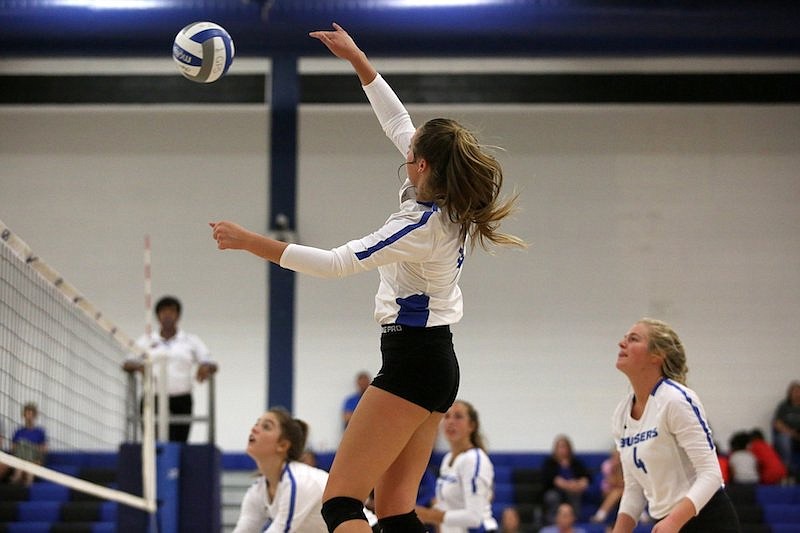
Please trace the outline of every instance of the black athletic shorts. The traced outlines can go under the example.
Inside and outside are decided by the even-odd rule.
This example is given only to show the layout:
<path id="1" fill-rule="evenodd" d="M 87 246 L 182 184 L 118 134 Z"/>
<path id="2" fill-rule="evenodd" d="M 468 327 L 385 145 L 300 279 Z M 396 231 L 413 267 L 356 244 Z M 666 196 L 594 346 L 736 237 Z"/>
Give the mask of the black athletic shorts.
<path id="1" fill-rule="evenodd" d="M 700 511 L 697 515 L 688 521 L 681 529 L 681 533 L 740 533 L 742 531 L 736 511 L 728 495 L 724 489 L 720 488 Z"/>
<path id="2" fill-rule="evenodd" d="M 412 402 L 432 412 L 446 412 L 456 399 L 460 378 L 459 368 L 452 341 L 452 336 L 449 326 L 421 327 L 412 327 L 391 324 L 382 326 L 381 345 L 382 367 L 372 382 L 372 385 Z"/>

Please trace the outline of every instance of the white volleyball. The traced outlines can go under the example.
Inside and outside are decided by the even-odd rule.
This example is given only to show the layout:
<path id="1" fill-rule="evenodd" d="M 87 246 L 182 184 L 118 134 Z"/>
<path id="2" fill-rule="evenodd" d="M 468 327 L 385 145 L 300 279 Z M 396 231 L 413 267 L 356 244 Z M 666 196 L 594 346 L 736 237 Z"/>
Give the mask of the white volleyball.
<path id="1" fill-rule="evenodd" d="M 217 24 L 210 22 L 195 22 L 184 27 L 175 37 L 173 48 L 173 57 L 182 75 L 192 81 L 200 83 L 208 83 L 216 81 L 226 73 L 233 62 L 234 54 L 234 43 L 227 31 Z"/>

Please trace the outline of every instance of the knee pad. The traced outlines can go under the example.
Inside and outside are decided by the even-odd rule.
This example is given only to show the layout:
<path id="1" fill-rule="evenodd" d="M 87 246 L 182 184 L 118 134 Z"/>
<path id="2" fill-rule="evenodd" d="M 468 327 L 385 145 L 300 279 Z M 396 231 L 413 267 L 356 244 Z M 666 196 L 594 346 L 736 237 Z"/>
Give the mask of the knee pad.
<path id="1" fill-rule="evenodd" d="M 351 520 L 361 520 L 368 521 L 363 511 L 364 503 L 354 498 L 346 497 L 333 497 L 323 503 L 321 513 L 329 531 L 331 533 L 343 522 Z"/>
<path id="2" fill-rule="evenodd" d="M 414 510 L 405 514 L 392 516 L 379 519 L 379 524 L 381 533 L 425 533 L 428 531 L 417 516 Z"/>

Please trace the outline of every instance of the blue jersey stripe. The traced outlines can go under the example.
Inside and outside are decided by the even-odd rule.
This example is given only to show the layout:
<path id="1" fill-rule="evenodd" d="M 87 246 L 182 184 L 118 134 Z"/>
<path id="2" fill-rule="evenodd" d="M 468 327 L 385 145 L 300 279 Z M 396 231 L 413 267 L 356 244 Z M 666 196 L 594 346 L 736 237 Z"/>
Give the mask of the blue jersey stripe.
<path id="1" fill-rule="evenodd" d="M 665 383 L 679 390 L 691 407 L 697 418 L 699 423 L 704 431 L 711 451 L 715 449 L 714 443 L 710 433 L 710 431 L 706 423 L 703 419 L 698 408 L 683 388 L 671 380 L 665 378 L 658 384 Z"/>
<path id="2" fill-rule="evenodd" d="M 284 531 L 286 533 L 290 532 L 292 529 L 292 523 L 295 510 L 297 491 L 297 483 L 289 467 L 288 462 L 284 469 L 284 473 L 289 476 L 291 490 L 289 510 Z"/>
<path id="3" fill-rule="evenodd" d="M 475 470 L 472 479 L 471 478 L 472 493 L 475 494 L 477 493 L 477 481 L 480 468 L 481 456 L 478 448 L 475 448 L 474 451 L 476 455 Z"/>
<path id="4" fill-rule="evenodd" d="M 369 257 L 373 254 L 390 245 L 409 233 L 414 230 L 425 225 L 434 211 L 426 211 L 423 214 L 419 222 L 408 225 L 392 235 L 370 247 L 366 250 L 355 253 L 357 259 L 363 260 Z"/>

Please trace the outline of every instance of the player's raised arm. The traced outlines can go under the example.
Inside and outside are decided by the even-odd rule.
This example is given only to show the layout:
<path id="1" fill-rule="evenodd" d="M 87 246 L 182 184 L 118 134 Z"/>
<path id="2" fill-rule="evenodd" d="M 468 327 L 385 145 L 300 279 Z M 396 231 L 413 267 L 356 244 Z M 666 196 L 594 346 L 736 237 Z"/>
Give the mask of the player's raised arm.
<path id="1" fill-rule="evenodd" d="M 359 78 L 362 85 L 367 85 L 373 81 L 377 75 L 377 72 L 368 59 L 365 53 L 359 49 L 354 41 L 346 31 L 340 26 L 335 21 L 332 25 L 334 29 L 325 31 L 316 31 L 308 33 L 310 36 L 321 41 L 335 56 L 350 62 Z"/>
<path id="2" fill-rule="evenodd" d="M 383 129 L 387 136 L 403 155 L 407 155 L 415 128 L 405 107 L 391 88 L 371 64 L 366 55 L 344 29 L 337 24 L 333 23 L 334 30 L 309 32 L 310 36 L 321 41 L 335 56 L 350 62 L 359 78 L 364 90 Z"/>

